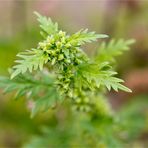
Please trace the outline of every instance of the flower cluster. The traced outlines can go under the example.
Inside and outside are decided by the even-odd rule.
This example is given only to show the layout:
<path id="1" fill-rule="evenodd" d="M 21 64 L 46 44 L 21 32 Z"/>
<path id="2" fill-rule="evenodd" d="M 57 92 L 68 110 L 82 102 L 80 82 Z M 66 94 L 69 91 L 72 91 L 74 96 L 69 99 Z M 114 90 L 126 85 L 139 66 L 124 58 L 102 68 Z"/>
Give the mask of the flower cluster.
<path id="1" fill-rule="evenodd" d="M 85 54 L 80 48 L 80 45 L 76 42 L 71 42 L 72 40 L 72 38 L 64 32 L 63 31 L 59 31 L 58 33 L 51 35 L 48 36 L 47 39 L 41 42 L 39 42 L 38 47 L 39 50 L 43 50 L 45 55 L 48 55 L 48 60 L 55 69 L 58 74 L 57 80 L 56 83 L 57 87 L 60 91 L 61 94 L 66 94 L 66 96 L 71 97 L 73 97 L 73 93 L 74 81 L 73 83 L 74 75 L 76 70 L 76 66 L 77 66 L 82 63 L 87 61 L 88 59 L 88 58 Z"/>
<path id="2" fill-rule="evenodd" d="M 84 53 L 81 49 L 80 51 L 78 44 L 76 47 L 71 44 L 70 41 L 70 36 L 66 35 L 66 33 L 62 31 L 59 31 L 59 32 L 53 35 L 49 35 L 45 41 L 39 42 L 38 47 L 38 49 L 43 50 L 45 54 L 48 54 L 49 60 L 51 63 L 51 65 L 57 65 L 62 71 L 66 66 L 73 65 L 77 65 L 83 62 L 83 58 L 84 59 L 86 58 Z"/>
<path id="3" fill-rule="evenodd" d="M 45 86 L 47 87 L 45 91 L 37 91 L 35 90 L 39 88 L 34 88 L 33 84 L 32 94 L 41 92 L 42 95 L 45 92 L 41 100 L 39 95 L 34 99 L 36 100 L 35 107 L 33 111 L 33 115 L 38 111 L 53 105 L 55 102 L 68 98 L 73 104 L 75 109 L 83 111 L 93 111 L 96 106 L 101 114 L 105 114 L 110 111 L 108 111 L 108 106 L 105 106 L 106 102 L 99 100 L 98 94 L 104 90 L 108 89 L 110 92 L 111 88 L 116 91 L 121 90 L 131 92 L 131 90 L 121 84 L 124 81 L 116 77 L 116 73 L 112 67 L 112 61 L 114 60 L 114 56 L 121 54 L 125 50 L 129 49 L 129 45 L 133 43 L 133 40 L 126 40 L 128 41 L 121 40 L 117 41 L 113 40 L 108 44 L 103 42 L 100 46 L 100 52 L 96 54 L 94 58 L 90 58 L 89 56 L 84 53 L 81 46 L 85 44 L 90 42 L 95 41 L 100 38 L 106 38 L 108 35 L 101 34 L 97 34 L 94 32 L 88 32 L 88 29 L 83 29 L 71 35 L 66 34 L 66 32 L 59 30 L 57 23 L 52 22 L 52 20 L 41 15 L 36 12 L 41 29 L 41 35 L 45 38 L 40 42 L 39 42 L 36 48 L 22 52 L 17 55 L 20 59 L 15 61 L 17 64 L 13 68 L 11 76 L 11 79 L 16 78 L 21 74 L 25 74 L 27 72 L 31 73 L 35 70 L 42 70 L 42 76 L 46 78 L 45 82 L 50 82 L 40 86 L 41 88 Z M 24 94 L 24 89 L 27 94 L 28 89 L 24 88 L 20 88 L 18 94 Z M 43 76 L 44 68 L 45 66 L 48 71 L 47 77 Z M 53 74 L 55 76 L 50 78 L 49 74 Z M 39 82 L 35 83 L 37 86 L 40 81 L 38 80 Z M 35 79 L 32 83 L 34 84 Z M 13 86 L 16 85 L 12 83 Z M 30 86 L 30 79 L 29 84 Z M 52 81 L 49 80 L 52 79 Z"/>

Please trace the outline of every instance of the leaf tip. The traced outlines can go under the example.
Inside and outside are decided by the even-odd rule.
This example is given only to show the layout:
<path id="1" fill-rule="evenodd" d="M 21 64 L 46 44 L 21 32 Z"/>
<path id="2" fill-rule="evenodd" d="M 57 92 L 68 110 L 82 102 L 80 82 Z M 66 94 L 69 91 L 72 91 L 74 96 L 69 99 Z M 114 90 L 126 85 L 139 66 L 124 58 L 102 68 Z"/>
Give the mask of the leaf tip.
<path id="1" fill-rule="evenodd" d="M 98 34 L 97 37 L 100 38 L 108 38 L 109 36 L 105 34 Z"/>
<path id="2" fill-rule="evenodd" d="M 39 17 L 41 15 L 36 11 L 32 12 L 37 16 Z"/>

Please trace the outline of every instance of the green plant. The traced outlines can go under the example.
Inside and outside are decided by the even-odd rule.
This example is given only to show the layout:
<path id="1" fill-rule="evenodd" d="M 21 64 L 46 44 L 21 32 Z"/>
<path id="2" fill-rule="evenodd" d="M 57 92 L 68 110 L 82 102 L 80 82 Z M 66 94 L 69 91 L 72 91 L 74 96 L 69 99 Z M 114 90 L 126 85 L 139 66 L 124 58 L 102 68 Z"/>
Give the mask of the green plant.
<path id="1" fill-rule="evenodd" d="M 112 40 L 108 43 L 103 42 L 99 47 L 94 58 L 90 58 L 82 49 L 82 47 L 85 43 L 95 41 L 100 38 L 106 38 L 109 36 L 102 34 L 97 34 L 94 32 L 90 32 L 86 29 L 82 29 L 74 34 L 70 35 L 65 32 L 60 30 L 57 23 L 53 23 L 51 19 L 40 15 L 39 13 L 35 12 L 38 18 L 42 30 L 41 33 L 43 40 L 38 43 L 37 47 L 30 50 L 27 50 L 18 54 L 19 60 L 14 61 L 18 63 L 10 70 L 11 78 L 7 77 L 0 77 L 0 87 L 5 88 L 4 92 L 16 91 L 15 99 L 26 95 L 28 99 L 32 101 L 33 105 L 31 113 L 32 118 L 37 112 L 42 112 L 55 107 L 59 104 L 66 101 L 68 105 L 66 106 L 71 106 L 76 111 L 83 112 L 88 120 L 84 123 L 81 119 L 81 117 L 77 117 L 78 122 L 82 128 L 80 132 L 80 135 L 85 137 L 85 132 L 91 135 L 93 143 L 97 145 L 101 145 L 101 141 L 107 136 L 102 133 L 101 127 L 108 131 L 109 125 L 114 127 L 114 114 L 105 96 L 106 90 L 110 90 L 112 89 L 116 91 L 121 90 L 128 92 L 132 91 L 123 85 L 123 80 L 116 77 L 116 73 L 114 70 L 113 65 L 116 56 L 121 54 L 123 51 L 128 50 L 130 45 L 135 42 L 132 40 Z M 98 141 L 97 136 L 98 133 L 103 135 L 102 140 Z M 86 142 L 84 145 L 91 145 Z M 99 121 L 101 125 L 97 125 Z M 94 130 L 98 128 L 97 132 Z M 92 129 L 91 126 L 95 126 Z"/>

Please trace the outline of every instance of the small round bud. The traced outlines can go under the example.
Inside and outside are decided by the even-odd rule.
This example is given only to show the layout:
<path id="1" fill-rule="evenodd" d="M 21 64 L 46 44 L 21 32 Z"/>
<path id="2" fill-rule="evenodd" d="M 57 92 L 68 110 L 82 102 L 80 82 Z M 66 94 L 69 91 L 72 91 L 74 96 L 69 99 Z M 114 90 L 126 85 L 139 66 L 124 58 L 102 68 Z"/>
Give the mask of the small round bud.
<path id="1" fill-rule="evenodd" d="M 58 48 L 55 50 L 58 52 L 60 52 L 60 49 Z"/>
<path id="2" fill-rule="evenodd" d="M 56 55 L 56 51 L 55 50 L 51 50 L 51 53 L 54 57 Z"/>
<path id="3" fill-rule="evenodd" d="M 65 48 L 70 48 L 71 46 L 70 42 L 69 44 L 68 42 L 65 46 L 67 47 Z"/>
<path id="4" fill-rule="evenodd" d="M 65 41 L 65 37 L 62 37 L 61 40 L 62 44 L 63 43 L 67 42 Z"/>
<path id="5" fill-rule="evenodd" d="M 50 40 L 50 43 L 53 44 L 55 43 L 55 39 L 54 38 Z"/>
<path id="6" fill-rule="evenodd" d="M 58 56 L 58 60 L 63 60 L 64 58 L 63 54 L 61 54 Z"/>
<path id="7" fill-rule="evenodd" d="M 62 30 L 60 30 L 59 33 L 59 35 L 62 35 Z"/>
<path id="8" fill-rule="evenodd" d="M 50 42 L 51 39 L 48 35 L 47 40 L 47 42 Z"/>
<path id="9" fill-rule="evenodd" d="M 57 48 L 61 48 L 62 45 L 61 42 L 57 41 L 59 42 L 56 42 L 56 44 Z"/>
<path id="10" fill-rule="evenodd" d="M 47 46 L 46 45 L 43 49 L 45 52 L 47 50 Z"/>
<path id="11" fill-rule="evenodd" d="M 38 44 L 41 49 L 42 47 L 42 49 L 47 45 L 43 42 L 39 42 L 39 44 Z"/>
<path id="12" fill-rule="evenodd" d="M 54 65 L 56 62 L 56 58 L 53 58 L 51 62 L 51 65 Z"/>
<path id="13" fill-rule="evenodd" d="M 64 59 L 65 63 L 70 63 L 71 62 L 70 59 L 65 59 L 65 61 Z"/>

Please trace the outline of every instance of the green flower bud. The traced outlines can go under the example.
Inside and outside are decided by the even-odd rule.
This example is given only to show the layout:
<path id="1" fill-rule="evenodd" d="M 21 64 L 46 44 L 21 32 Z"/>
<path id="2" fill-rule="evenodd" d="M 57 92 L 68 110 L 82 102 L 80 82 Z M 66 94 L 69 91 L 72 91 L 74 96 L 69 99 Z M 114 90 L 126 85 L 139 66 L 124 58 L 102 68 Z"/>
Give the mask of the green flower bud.
<path id="1" fill-rule="evenodd" d="M 63 54 L 61 54 L 58 56 L 58 60 L 63 60 L 64 58 Z"/>
<path id="2" fill-rule="evenodd" d="M 53 58 L 51 62 L 51 65 L 54 65 L 56 62 L 56 58 Z"/>
<path id="3" fill-rule="evenodd" d="M 44 49 L 42 48 L 46 47 L 46 44 L 43 42 L 39 42 L 39 44 L 38 44 L 40 48 Z"/>
<path id="4" fill-rule="evenodd" d="M 65 63 L 71 63 L 70 59 L 64 59 Z"/>
<path id="5" fill-rule="evenodd" d="M 65 46 L 66 48 L 70 48 L 71 46 L 70 42 L 69 44 L 68 42 Z"/>
<path id="6" fill-rule="evenodd" d="M 59 31 L 59 35 L 62 37 L 65 37 L 66 33 L 67 32 Z"/>
<path id="7" fill-rule="evenodd" d="M 66 43 L 65 37 L 62 37 L 61 40 L 62 43 Z"/>
<path id="8" fill-rule="evenodd" d="M 45 51 L 48 49 L 46 45 L 43 49 Z"/>
<path id="9" fill-rule="evenodd" d="M 57 48 L 61 48 L 62 44 L 62 43 L 58 41 L 57 43 L 56 41 L 56 44 Z"/>

